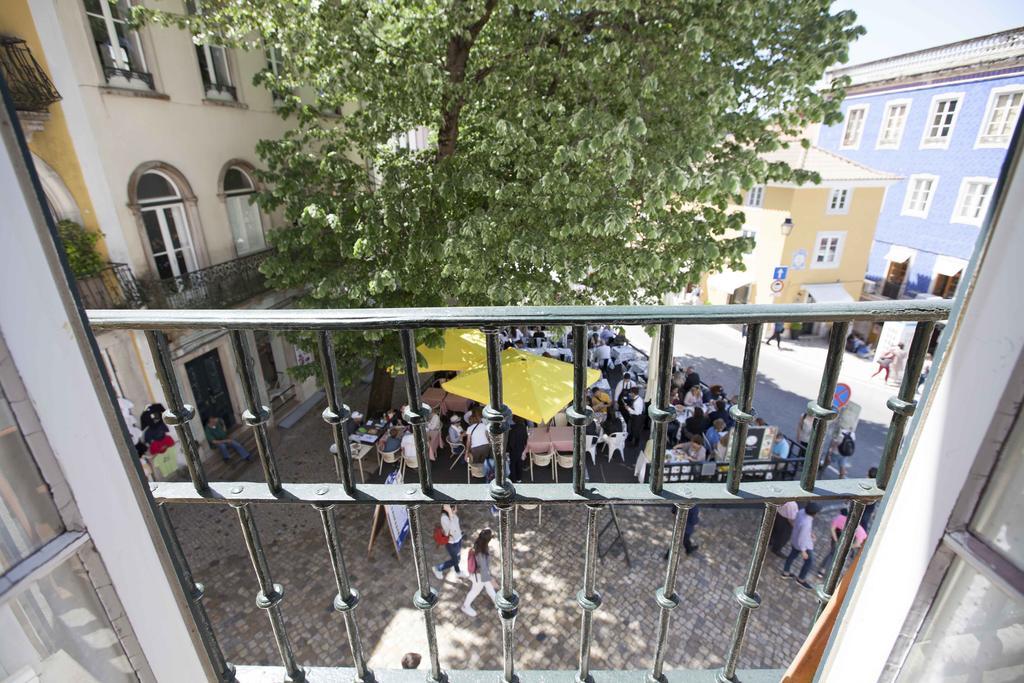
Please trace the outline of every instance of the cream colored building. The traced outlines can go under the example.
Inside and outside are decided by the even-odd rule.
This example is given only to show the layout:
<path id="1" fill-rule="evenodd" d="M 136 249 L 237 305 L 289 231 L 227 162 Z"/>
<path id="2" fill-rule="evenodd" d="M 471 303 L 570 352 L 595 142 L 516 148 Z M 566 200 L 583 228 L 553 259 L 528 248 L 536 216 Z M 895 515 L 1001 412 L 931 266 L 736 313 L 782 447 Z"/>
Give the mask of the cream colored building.
<path id="1" fill-rule="evenodd" d="M 755 238 L 755 249 L 744 257 L 746 270 L 715 273 L 707 277 L 702 288 L 705 301 L 712 303 L 787 303 L 857 301 L 860 297 L 876 224 L 887 188 L 898 180 L 899 176 L 874 170 L 814 146 L 805 149 L 795 142 L 790 148 L 765 155 L 767 161 L 784 161 L 794 168 L 817 172 L 822 179 L 819 185 L 772 184 L 756 186 L 745 193 L 743 206 L 735 208 L 745 214 L 743 233 Z"/>
<path id="2" fill-rule="evenodd" d="M 268 308 L 288 305 L 289 295 L 268 291 L 257 269 L 267 252 L 266 234 L 279 224 L 279 217 L 263 213 L 250 199 L 258 186 L 253 171 L 258 164 L 255 148 L 259 139 L 279 137 L 291 124 L 278 115 L 271 92 L 251 84 L 255 73 L 275 66 L 269 54 L 194 44 L 191 35 L 175 27 L 147 26 L 135 31 L 126 23 L 128 0 L 112 5 L 103 0 L 18 0 L 27 6 L 44 63 L 63 99 L 57 106 L 71 144 L 50 152 L 54 169 L 75 163 L 89 207 L 86 227 L 100 230 L 112 268 L 101 277 L 79 282 L 86 308 L 149 306 L 159 307 L 218 308 L 229 306 Z M 227 335 L 186 333 L 173 336 L 171 349 L 186 401 L 237 426 L 244 405 Z M 146 404 L 163 400 L 143 338 L 131 333 L 107 332 L 97 338 L 117 392 L 134 403 L 136 416 Z M 309 357 L 278 336 L 257 333 L 250 341 L 258 355 L 264 398 L 278 419 L 287 403 L 306 399 L 315 389 L 311 381 L 297 386 L 287 371 Z M 185 12 L 184 0 L 145 3 L 169 11 Z"/>

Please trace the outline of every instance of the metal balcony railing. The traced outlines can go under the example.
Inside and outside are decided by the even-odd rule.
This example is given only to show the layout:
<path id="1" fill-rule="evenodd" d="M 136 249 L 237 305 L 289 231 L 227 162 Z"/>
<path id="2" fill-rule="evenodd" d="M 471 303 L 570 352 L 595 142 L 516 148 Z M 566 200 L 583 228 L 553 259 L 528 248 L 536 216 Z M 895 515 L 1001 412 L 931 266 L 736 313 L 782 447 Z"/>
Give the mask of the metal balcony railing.
<path id="1" fill-rule="evenodd" d="M 237 88 L 234 86 L 221 83 L 214 83 L 204 76 L 204 86 L 207 93 L 217 93 L 223 95 L 227 95 L 232 100 L 237 101 Z"/>
<path id="2" fill-rule="evenodd" d="M 142 285 L 147 303 L 151 308 L 170 308 L 174 309 L 231 307 L 266 291 L 268 287 L 259 267 L 273 250 L 266 250 L 170 278 L 144 281 Z"/>
<path id="3" fill-rule="evenodd" d="M 139 308 L 145 304 L 139 283 L 127 264 L 119 263 L 111 263 L 106 268 L 91 276 L 78 278 L 77 282 L 82 301 L 86 309 L 106 309 Z"/>
<path id="4" fill-rule="evenodd" d="M 60 100 L 61 96 L 46 73 L 33 56 L 25 41 L 19 38 L 0 35 L 0 68 L 11 92 L 11 96 L 18 111 L 45 112 L 50 105 Z"/>
<path id="5" fill-rule="evenodd" d="M 598 518 L 609 504 L 674 505 L 677 510 L 665 579 L 651 596 L 660 609 L 650 670 L 623 674 L 650 681 L 769 680 L 777 674 L 736 671 L 751 611 L 759 606 L 758 586 L 778 505 L 787 501 L 846 500 L 851 510 L 827 576 L 817 591 L 819 616 L 835 590 L 864 508 L 884 495 L 909 419 L 916 407 L 915 391 L 936 322 L 948 318 L 952 302 L 939 300 L 836 304 L 679 307 L 558 307 L 325 310 L 91 311 L 92 328 L 145 330 L 168 408 L 164 419 L 175 428 L 192 481 L 151 483 L 150 488 L 182 591 L 186 596 L 212 665 L 220 680 L 306 680 L 329 681 L 409 680 L 402 672 L 370 671 L 356 619 L 358 596 L 347 573 L 344 554 L 351 549 L 340 537 L 332 508 L 383 504 L 407 506 L 417 586 L 411 602 L 424 614 L 431 680 L 584 681 L 621 674 L 591 672 L 590 656 L 594 611 L 602 607 L 596 574 Z M 490 484 L 434 484 L 428 455 L 426 406 L 404 412 L 415 438 L 418 485 L 357 484 L 345 425 L 351 413 L 343 401 L 335 367 L 332 332 L 356 330 L 398 330 L 407 378 L 417 377 L 416 332 L 418 328 L 479 327 L 485 332 L 490 399 L 484 412 L 495 457 L 496 477 Z M 432 610 L 438 601 L 424 552 L 423 508 L 446 503 L 497 505 L 501 553 L 500 586 L 496 604 L 502 635 L 503 672 L 442 672 Z M 578 666 L 575 672 L 516 671 L 513 632 L 520 600 L 513 586 L 514 506 L 518 504 L 560 505 L 582 510 L 587 522 L 584 567 L 577 601 L 582 609 Z M 746 574 L 734 595 L 739 609 L 720 672 L 665 671 L 669 616 L 681 603 L 675 589 L 682 537 L 689 510 L 697 504 L 743 506 L 763 513 Z M 574 350 L 574 397 L 566 415 L 574 429 L 572 483 L 511 483 L 505 464 L 507 407 L 503 403 L 498 327 L 512 324 L 572 326 Z M 594 415 L 585 402 L 587 324 L 658 325 L 661 331 L 650 364 L 658 369 L 657 380 L 650 388 L 653 449 L 650 484 L 585 482 L 586 430 Z M 725 481 L 666 482 L 667 424 L 676 415 L 669 405 L 674 325 L 747 324 L 745 353 Z M 827 359 L 817 397 L 807 405 L 815 419 L 797 481 L 748 480 L 744 456 L 764 324 L 779 322 L 831 322 Z M 166 510 L 167 506 L 199 503 L 234 507 L 258 583 L 257 605 L 267 612 L 284 667 L 228 665 L 201 600 L 203 587 L 195 582 Z M 818 469 L 829 421 L 838 417 L 832 405 L 850 325 L 857 321 L 917 321 L 899 392 L 886 403 L 893 413 L 876 479 L 818 480 Z M 283 616 L 283 591 L 274 581 L 251 508 L 261 505 L 311 506 L 319 514 L 338 591 L 333 603 L 346 625 L 354 669 L 304 668 L 295 658 Z M 322 415 L 330 427 L 337 480 L 314 483 L 282 482 L 267 425 L 269 411 L 260 401 L 253 354 L 243 330 L 315 331 L 328 406 Z M 183 329 L 228 329 L 243 390 L 244 421 L 253 431 L 265 481 L 209 481 L 193 431 L 195 409 L 183 402 L 165 333 Z M 417 382 L 405 383 L 408 406 L 424 406 Z"/>
<path id="6" fill-rule="evenodd" d="M 130 83 L 136 81 L 143 83 L 151 90 L 155 90 L 154 80 L 152 74 L 145 72 L 136 71 L 129 69 L 123 69 L 112 66 L 104 66 L 103 69 L 105 77 L 109 83 L 114 79 L 120 78 Z"/>

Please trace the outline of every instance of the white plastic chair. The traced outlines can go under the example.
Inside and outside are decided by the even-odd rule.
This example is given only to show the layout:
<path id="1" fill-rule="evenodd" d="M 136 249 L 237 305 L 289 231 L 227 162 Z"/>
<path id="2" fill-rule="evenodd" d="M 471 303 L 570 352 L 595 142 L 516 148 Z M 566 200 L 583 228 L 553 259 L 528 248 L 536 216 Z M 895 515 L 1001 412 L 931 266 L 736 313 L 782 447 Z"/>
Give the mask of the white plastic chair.
<path id="1" fill-rule="evenodd" d="M 383 465 L 384 463 L 393 464 L 399 461 L 400 446 L 392 451 L 386 451 L 382 449 L 386 439 L 381 439 L 376 446 L 379 457 L 379 466 L 378 475 L 382 474 Z"/>
<path id="2" fill-rule="evenodd" d="M 596 466 L 596 447 L 600 437 L 588 435 L 586 437 L 586 450 L 595 466 Z"/>
<path id="3" fill-rule="evenodd" d="M 554 416 L 553 421 L 554 426 L 559 427 L 563 427 L 568 426 L 567 416 L 564 412 L 560 412 Z"/>
<path id="4" fill-rule="evenodd" d="M 555 453 L 555 459 L 557 467 L 554 469 L 555 482 L 558 482 L 557 474 L 558 468 L 568 469 L 571 470 L 573 466 L 573 458 L 572 454 L 567 454 Z"/>
<path id="5" fill-rule="evenodd" d="M 539 467 L 551 467 L 553 480 L 557 481 L 554 465 L 554 455 L 552 451 L 550 451 L 543 453 L 538 453 L 532 452 L 529 454 L 530 464 L 530 471 L 531 481 L 534 481 L 534 475 L 533 468 L 535 464 Z"/>
<path id="6" fill-rule="evenodd" d="M 618 432 L 616 433 L 608 434 L 606 444 L 607 444 L 608 460 L 609 464 L 613 459 L 617 451 L 625 465 L 625 458 L 624 454 L 627 432 Z"/>
<path id="7" fill-rule="evenodd" d="M 467 460 L 467 483 L 471 483 L 472 478 L 486 479 L 485 471 L 483 463 L 474 463 Z"/>

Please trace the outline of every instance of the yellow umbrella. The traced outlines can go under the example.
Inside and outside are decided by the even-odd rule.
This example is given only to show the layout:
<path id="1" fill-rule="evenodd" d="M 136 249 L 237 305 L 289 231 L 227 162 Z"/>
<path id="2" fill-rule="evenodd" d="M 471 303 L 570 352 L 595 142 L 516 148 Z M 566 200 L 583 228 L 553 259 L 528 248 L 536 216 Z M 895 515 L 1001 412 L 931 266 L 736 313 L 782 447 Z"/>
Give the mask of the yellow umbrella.
<path id="1" fill-rule="evenodd" d="M 444 330 L 443 347 L 429 347 L 423 344 L 417 345 L 417 350 L 422 357 L 419 363 L 419 372 L 452 371 L 460 371 L 486 366 L 486 345 L 484 333 L 477 329 L 455 329 L 449 328 Z M 401 366 L 392 368 L 392 374 L 401 374 L 403 370 Z"/>
<path id="2" fill-rule="evenodd" d="M 559 360 L 535 355 L 513 349 L 502 351 L 502 372 L 503 398 L 513 414 L 538 423 L 547 421 L 569 404 L 573 396 L 573 365 Z M 486 366 L 463 373 L 451 380 L 442 384 L 442 388 L 451 393 L 485 404 L 489 402 L 488 380 Z M 588 387 L 601 379 L 599 370 L 588 369 L 586 381 Z"/>

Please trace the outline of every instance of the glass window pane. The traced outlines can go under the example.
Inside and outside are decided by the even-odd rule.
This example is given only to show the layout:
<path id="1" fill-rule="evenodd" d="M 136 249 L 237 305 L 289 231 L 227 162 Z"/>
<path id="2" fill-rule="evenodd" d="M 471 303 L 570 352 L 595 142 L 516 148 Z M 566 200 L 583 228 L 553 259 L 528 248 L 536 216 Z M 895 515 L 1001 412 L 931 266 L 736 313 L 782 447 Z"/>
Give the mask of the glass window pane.
<path id="1" fill-rule="evenodd" d="M 157 173 L 145 173 L 139 180 L 137 188 L 138 201 L 151 201 L 172 198 L 178 198 L 179 194 L 173 184 L 168 181 L 165 177 Z"/>
<path id="2" fill-rule="evenodd" d="M 48 489 L 39 472 L 37 466 L 17 425 L 10 407 L 6 400 L 0 395 L 0 573 L 5 572 L 63 531 L 64 527 Z"/>
<path id="3" fill-rule="evenodd" d="M 899 683 L 980 681 L 995 683 L 1024 680 L 1024 659 L 1020 656 L 1024 649 L 1024 602 L 1005 593 L 958 557 L 953 562 L 936 599 L 897 679 Z"/>
<path id="4" fill-rule="evenodd" d="M 987 544 L 1020 568 L 1024 568 L 1024 526 L 1021 522 L 1024 517 L 1024 427 L 1019 419 L 1007 441 L 999 461 L 992 475 L 987 489 L 970 525 L 973 532 L 985 540 Z"/>
<path id="5" fill-rule="evenodd" d="M 125 653 L 100 604 L 82 563 L 77 556 L 73 556 L 0 608 L 0 674 L 5 676 L 4 680 L 62 683 L 73 681 L 83 683 L 125 683 L 135 680 Z"/>
<path id="6" fill-rule="evenodd" d="M 175 210 L 176 207 L 168 207 L 163 209 L 163 214 L 172 243 L 174 249 L 181 249 L 181 242 L 179 232 L 180 228 L 177 221 L 177 213 Z"/>
<path id="7" fill-rule="evenodd" d="M 155 255 L 162 253 L 166 251 L 166 246 L 160 229 L 158 217 L 156 211 L 152 210 L 142 211 L 142 218 L 150 244 L 151 252 Z"/>
<path id="8" fill-rule="evenodd" d="M 242 255 L 261 250 L 266 246 L 258 206 L 252 202 L 253 195 L 230 196 L 226 198 L 226 206 L 237 254 Z"/>
<path id="9" fill-rule="evenodd" d="M 174 277 L 174 273 L 172 269 L 170 260 L 167 254 L 162 254 L 155 257 L 155 261 L 159 278 L 164 279 Z"/>
<path id="10" fill-rule="evenodd" d="M 251 191 L 254 189 L 250 180 L 246 174 L 236 167 L 231 167 L 225 175 L 224 186 L 224 192 L 247 191 Z"/>
<path id="11" fill-rule="evenodd" d="M 226 52 L 224 48 L 216 46 L 210 46 L 210 52 L 217 84 L 230 85 L 231 81 L 228 70 Z"/>

